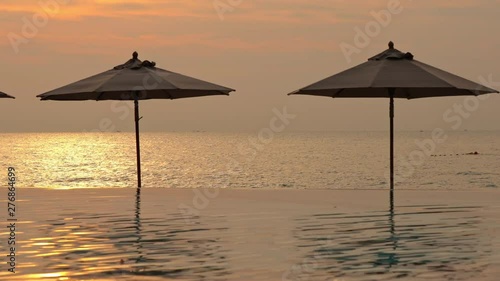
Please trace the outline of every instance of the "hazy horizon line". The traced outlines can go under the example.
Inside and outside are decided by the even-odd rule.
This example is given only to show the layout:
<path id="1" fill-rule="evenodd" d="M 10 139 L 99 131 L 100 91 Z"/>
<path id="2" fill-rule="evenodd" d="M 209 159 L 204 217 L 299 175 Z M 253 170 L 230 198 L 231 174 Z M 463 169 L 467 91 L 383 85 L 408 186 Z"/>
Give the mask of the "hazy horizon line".
<path id="1" fill-rule="evenodd" d="M 67 133 L 71 134 L 80 133 L 84 134 L 87 133 L 91 134 L 100 133 L 107 133 L 111 134 L 122 133 L 136 133 L 132 130 L 118 131 L 88 131 L 82 130 L 80 131 L 30 131 L 8 132 L 0 132 L 0 135 L 7 134 L 62 134 Z M 255 133 L 259 130 L 156 130 L 150 130 L 148 131 L 141 131 L 140 134 L 149 133 Z M 364 130 L 355 129 L 351 130 L 289 130 L 276 134 L 297 133 L 313 133 L 356 132 L 389 132 L 389 129 L 385 130 Z M 446 132 L 500 132 L 500 129 L 470 129 L 458 130 L 448 129 L 450 130 L 442 129 Z M 403 129 L 401 130 L 395 130 L 395 133 L 402 132 L 431 132 L 435 129 L 424 129 L 420 130 L 410 129 Z"/>

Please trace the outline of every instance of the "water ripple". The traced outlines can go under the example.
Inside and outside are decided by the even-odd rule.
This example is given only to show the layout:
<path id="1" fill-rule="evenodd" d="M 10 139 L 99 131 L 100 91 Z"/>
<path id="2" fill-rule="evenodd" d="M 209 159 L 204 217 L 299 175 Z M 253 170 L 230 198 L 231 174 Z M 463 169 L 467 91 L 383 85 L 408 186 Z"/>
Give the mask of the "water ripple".
<path id="1" fill-rule="evenodd" d="M 106 280 L 283 280 L 361 280 L 494 280 L 500 264 L 498 232 L 498 216 L 500 209 L 494 200 L 475 205 L 408 204 L 385 209 L 382 203 L 370 208 L 331 208 L 330 204 L 320 206 L 303 204 L 302 198 L 296 198 L 293 204 L 268 198 L 270 191 L 230 191 L 230 197 L 214 199 L 212 207 L 186 221 L 186 216 L 176 208 L 179 201 L 190 200 L 191 190 L 173 192 L 165 189 L 148 189 L 144 200 L 131 192 L 117 191 L 113 188 L 104 193 L 95 189 L 62 191 L 33 189 L 23 195 L 23 216 L 30 217 L 29 221 L 19 221 L 19 271 L 14 276 L 5 271 L 0 272 L 0 280 Z M 310 196 L 309 190 L 302 193 L 279 191 L 274 196 L 290 199 L 298 194 Z M 260 193 L 258 201 L 249 200 L 246 196 L 253 196 Z M 0 252 L 6 252 L 5 243 L 0 243 Z M 7 233 L 0 233 L 3 241 Z M 346 200 L 339 197 L 337 203 Z M 357 197 L 359 193 L 346 196 Z M 415 194 L 409 193 L 407 199 Z"/>
<path id="2" fill-rule="evenodd" d="M 297 242 L 297 247 L 304 249 L 303 262 L 292 268 L 286 276 L 286 280 L 326 280 L 321 278 L 329 277 L 341 280 L 392 280 L 400 278 L 444 280 L 471 280 L 488 266 L 488 259 L 492 254 L 491 246 L 477 231 L 481 228 L 482 220 L 478 213 L 482 208 L 475 206 L 462 206 L 458 207 L 442 206 L 422 206 L 399 206 L 397 213 L 393 210 L 367 213 L 351 214 L 339 213 L 317 214 L 296 219 L 296 226 L 293 232 Z"/>

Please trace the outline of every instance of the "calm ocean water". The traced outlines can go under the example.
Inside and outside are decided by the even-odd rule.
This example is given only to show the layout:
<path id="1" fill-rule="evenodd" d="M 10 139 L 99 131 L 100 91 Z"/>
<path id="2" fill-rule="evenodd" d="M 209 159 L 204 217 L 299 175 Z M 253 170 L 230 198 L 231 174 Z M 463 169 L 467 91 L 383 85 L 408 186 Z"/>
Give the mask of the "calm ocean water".
<path id="1" fill-rule="evenodd" d="M 180 203 L 190 204 L 194 192 L 186 189 L 144 189 L 140 197 L 135 196 L 133 189 L 89 189 L 61 190 L 26 188 L 18 190 L 16 273 L 8 272 L 4 255 L 0 272 L 0 280 L 26 281 L 31 280 L 59 281 L 96 280 L 103 281 L 126 280 L 131 281 L 198 280 L 349 281 L 397 280 L 467 280 L 497 281 L 500 273 L 500 208 L 498 191 L 398 191 L 394 208 L 390 206 L 386 191 L 348 190 L 224 190 L 197 214 L 187 215 L 178 208 Z M 6 240 L 10 233 L 2 232 L 0 236 L 0 254 L 8 253 Z"/>
<path id="2" fill-rule="evenodd" d="M 188 133 L 141 133 L 143 187 L 183 188 L 210 187 L 237 188 L 362 189 L 387 187 L 388 159 L 389 144 L 387 132 L 283 133 L 271 139 L 260 140 L 257 134 L 192 132 Z M 3 144 L 0 148 L 1 164 L 5 170 L 8 166 L 16 167 L 19 186 L 26 187 L 70 188 L 91 187 L 136 187 L 135 141 L 133 133 L 45 133 L 35 134 L 23 133 L 19 134 L 0 134 Z M 396 172 L 399 188 L 456 189 L 485 188 L 499 188 L 500 182 L 500 132 L 448 132 L 444 143 L 431 143 L 431 131 L 419 132 L 396 132 Z M 477 150 L 478 155 L 463 155 Z"/>
<path id="3" fill-rule="evenodd" d="M 16 274 L 7 271 L 8 236 L 6 209 L 0 213 L 4 231 L 0 233 L 0 254 L 4 256 L 0 280 L 135 280 L 148 281 L 171 280 L 288 280 L 349 281 L 394 280 L 497 280 L 500 275 L 500 196 L 500 132 L 454 132 L 442 143 L 430 143 L 431 132 L 399 132 L 396 136 L 397 173 L 396 200 L 390 204 L 387 190 L 388 138 L 385 132 L 286 133 L 263 142 L 254 134 L 188 133 L 142 133 L 144 187 L 161 187 L 143 189 L 140 198 L 134 192 L 136 177 L 134 135 L 130 133 L 22 134 L 2 134 L 0 153 L 5 171 L 9 165 L 16 168 L 17 183 L 16 216 Z M 197 187 L 223 187 L 216 193 L 200 199 Z M 6 205 L 6 197 L 0 197 L 0 203 Z M 104 189 L 84 187 L 118 187 Z"/>

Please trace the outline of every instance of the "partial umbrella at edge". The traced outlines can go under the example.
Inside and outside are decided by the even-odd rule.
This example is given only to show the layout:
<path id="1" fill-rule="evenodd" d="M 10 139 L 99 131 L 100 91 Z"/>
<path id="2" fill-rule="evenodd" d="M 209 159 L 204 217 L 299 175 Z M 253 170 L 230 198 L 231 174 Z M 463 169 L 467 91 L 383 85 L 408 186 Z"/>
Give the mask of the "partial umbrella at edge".
<path id="1" fill-rule="evenodd" d="M 394 48 L 394 44 L 390 41 L 388 49 L 377 55 L 370 58 L 366 62 L 291 93 L 288 95 L 311 95 L 338 98 L 390 98 L 390 181 L 391 197 L 394 185 L 394 122 L 394 98 L 401 98 L 410 99 L 431 97 L 479 95 L 490 93 L 498 93 L 498 91 L 452 74 L 416 60 L 411 53 L 404 53 Z"/>
<path id="2" fill-rule="evenodd" d="M 14 97 L 2 92 L 0 92 L 0 98 L 8 98 L 15 99 L 15 97 Z"/>
<path id="3" fill-rule="evenodd" d="M 139 60 L 137 52 L 133 52 L 133 57 L 124 64 L 116 66 L 112 69 L 76 82 L 36 96 L 43 100 L 70 101 L 94 100 L 98 101 L 107 100 L 133 100 L 135 107 L 135 116 L 136 138 L 138 183 L 138 187 L 141 188 L 140 142 L 139 135 L 139 111 L 138 100 L 161 99 L 174 99 L 218 95 L 226 95 L 235 90 L 221 86 L 177 73 L 162 69 L 157 67 L 155 62 Z"/>

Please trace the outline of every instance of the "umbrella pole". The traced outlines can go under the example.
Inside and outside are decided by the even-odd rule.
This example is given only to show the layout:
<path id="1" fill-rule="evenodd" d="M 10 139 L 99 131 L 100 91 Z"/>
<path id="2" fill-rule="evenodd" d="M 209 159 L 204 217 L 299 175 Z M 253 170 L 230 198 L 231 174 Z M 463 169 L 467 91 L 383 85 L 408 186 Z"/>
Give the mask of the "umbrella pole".
<path id="1" fill-rule="evenodd" d="M 394 180 L 394 95 L 395 91 L 394 87 L 389 89 L 390 103 L 390 188 L 391 202 L 393 202 Z"/>
<path id="2" fill-rule="evenodd" d="M 140 193 L 141 183 L 141 168 L 140 151 L 140 147 L 139 126 L 139 119 L 140 121 L 139 114 L 139 110 L 138 97 L 136 93 L 135 96 L 134 102 L 135 118 L 135 124 L 136 142 L 137 162 L 137 168 L 138 184 L 138 188 L 137 193 L 139 194 Z"/>

